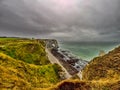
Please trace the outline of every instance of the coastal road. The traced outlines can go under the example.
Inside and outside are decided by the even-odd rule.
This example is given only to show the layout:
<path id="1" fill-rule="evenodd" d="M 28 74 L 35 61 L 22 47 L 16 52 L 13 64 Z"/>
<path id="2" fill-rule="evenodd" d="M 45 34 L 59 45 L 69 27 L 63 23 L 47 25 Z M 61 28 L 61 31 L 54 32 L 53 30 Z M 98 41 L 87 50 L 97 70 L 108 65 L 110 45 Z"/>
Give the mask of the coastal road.
<path id="1" fill-rule="evenodd" d="M 62 65 L 56 57 L 51 53 L 49 49 L 46 48 L 46 52 L 49 59 L 52 64 L 56 64 L 55 63 L 59 65 L 59 67 L 60 65 L 62 69 L 65 73 L 65 78 L 70 79 L 68 78 L 72 77 L 68 72 Z"/>

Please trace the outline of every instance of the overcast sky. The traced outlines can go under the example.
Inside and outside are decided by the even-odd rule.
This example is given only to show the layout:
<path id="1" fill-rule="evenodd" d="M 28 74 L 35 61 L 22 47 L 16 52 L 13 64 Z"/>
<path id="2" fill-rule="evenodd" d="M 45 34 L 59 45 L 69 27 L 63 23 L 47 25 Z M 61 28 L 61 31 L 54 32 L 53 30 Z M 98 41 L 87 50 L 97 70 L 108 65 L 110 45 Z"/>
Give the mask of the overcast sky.
<path id="1" fill-rule="evenodd" d="M 16 36 L 20 37 L 24 36 L 25 37 L 46 38 L 54 38 L 63 41 L 116 41 L 120 42 L 120 0 L 0 0 L 0 36 Z"/>

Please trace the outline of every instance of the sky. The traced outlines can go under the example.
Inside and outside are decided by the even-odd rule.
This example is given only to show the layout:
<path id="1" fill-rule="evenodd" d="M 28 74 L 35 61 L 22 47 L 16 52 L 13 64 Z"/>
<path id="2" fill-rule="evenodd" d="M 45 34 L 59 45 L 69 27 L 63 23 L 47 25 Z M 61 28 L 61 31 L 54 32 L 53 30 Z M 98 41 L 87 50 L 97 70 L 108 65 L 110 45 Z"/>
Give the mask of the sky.
<path id="1" fill-rule="evenodd" d="M 11 36 L 37 38 L 52 38 L 63 41 L 105 41 L 120 42 L 120 0 L 0 0 L 0 36 Z"/>

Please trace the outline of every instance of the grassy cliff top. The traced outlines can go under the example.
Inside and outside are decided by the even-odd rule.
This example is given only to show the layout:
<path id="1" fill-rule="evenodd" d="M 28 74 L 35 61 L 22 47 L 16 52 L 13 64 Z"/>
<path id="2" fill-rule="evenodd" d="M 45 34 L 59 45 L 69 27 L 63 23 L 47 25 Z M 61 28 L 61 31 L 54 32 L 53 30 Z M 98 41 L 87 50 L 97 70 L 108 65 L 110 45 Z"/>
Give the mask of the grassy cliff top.
<path id="1" fill-rule="evenodd" d="M 33 87 L 38 88 L 38 87 L 40 88 L 45 87 L 49 87 L 59 81 L 59 76 L 57 72 L 58 68 L 58 66 L 56 65 L 50 65 L 52 64 L 40 66 L 32 64 L 29 64 L 19 60 L 14 59 L 2 53 L 0 53 L 0 81 L 1 85 L 0 83 L 0 88 L 5 88 L 3 87 L 11 89 L 16 88 L 29 88 Z"/>
<path id="2" fill-rule="evenodd" d="M 120 90 L 120 46 L 116 48 L 103 56 L 97 57 L 95 58 L 90 62 L 89 63 L 84 69 L 83 72 L 83 80 L 90 82 L 90 85 L 95 88 L 102 90 Z"/>
<path id="3" fill-rule="evenodd" d="M 84 69 L 83 72 L 83 78 L 87 80 L 93 80 L 108 79 L 114 79 L 118 80 L 119 79 L 120 81 L 120 46 L 118 47 L 112 51 L 111 51 L 107 54 L 103 56 L 94 58 Z"/>
<path id="4" fill-rule="evenodd" d="M 56 64 L 50 64 L 50 62 L 45 51 L 45 45 L 44 40 L 27 39 L 17 38 L 0 38 L 0 89 L 10 89 L 19 90 L 28 90 L 36 88 L 43 88 L 50 87 L 54 84 L 55 84 L 60 81 L 59 73 L 60 67 Z"/>
<path id="5" fill-rule="evenodd" d="M 74 81 L 76 80 L 70 81 L 64 81 L 60 83 L 50 90 L 120 90 L 120 46 L 118 47 L 112 51 L 107 54 L 106 55 L 95 58 L 90 62 L 89 63 L 83 70 L 83 79 L 81 82 L 80 80 Z"/>
<path id="6" fill-rule="evenodd" d="M 15 59 L 21 60 L 28 63 L 32 64 L 41 65 L 46 65 L 50 63 L 47 57 L 45 50 L 45 45 L 44 41 L 40 40 L 39 41 L 35 40 L 26 39 L 16 38 L 1 38 L 0 41 L 0 52 L 4 53 L 10 56 Z"/>
<path id="7" fill-rule="evenodd" d="M 50 64 L 49 59 L 48 61 L 47 55 L 45 51 L 45 45 L 44 40 L 27 39 L 15 38 L 0 38 L 0 89 L 4 89 L 25 90 L 71 90 L 120 90 L 120 47 L 119 47 L 105 55 L 93 59 L 83 70 L 83 80 L 85 81 L 75 80 L 66 80 L 61 82 L 57 84 L 56 83 L 60 81 L 59 74 L 60 68 L 58 65 L 54 64 L 55 65 Z M 48 88 L 51 87 L 53 88 Z"/>

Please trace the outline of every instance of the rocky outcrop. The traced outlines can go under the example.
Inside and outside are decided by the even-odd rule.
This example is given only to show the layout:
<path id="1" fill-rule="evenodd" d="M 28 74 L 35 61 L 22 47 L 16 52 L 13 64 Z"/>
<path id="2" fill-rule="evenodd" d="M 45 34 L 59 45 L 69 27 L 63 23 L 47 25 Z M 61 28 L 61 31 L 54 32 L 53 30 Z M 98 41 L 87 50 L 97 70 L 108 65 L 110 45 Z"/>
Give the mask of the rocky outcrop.
<path id="1" fill-rule="evenodd" d="M 46 45 L 47 48 L 51 49 L 55 48 L 54 49 L 60 48 L 59 47 L 57 40 L 53 39 L 45 39 L 44 41 Z"/>
<path id="2" fill-rule="evenodd" d="M 88 83 L 83 81 L 77 81 L 73 80 L 75 81 L 64 81 L 60 83 L 57 87 L 57 88 L 51 90 L 92 90 L 92 89 Z"/>

